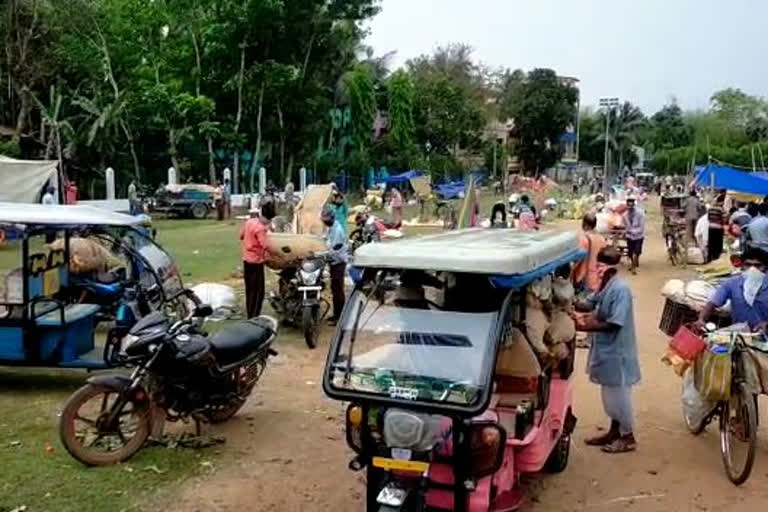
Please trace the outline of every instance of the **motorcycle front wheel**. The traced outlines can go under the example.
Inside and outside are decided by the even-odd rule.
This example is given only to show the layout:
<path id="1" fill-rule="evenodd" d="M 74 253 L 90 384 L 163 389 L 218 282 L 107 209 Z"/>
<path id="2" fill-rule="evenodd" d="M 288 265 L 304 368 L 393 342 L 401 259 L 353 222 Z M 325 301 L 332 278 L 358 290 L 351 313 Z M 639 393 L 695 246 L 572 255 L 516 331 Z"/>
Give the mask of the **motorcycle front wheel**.
<path id="1" fill-rule="evenodd" d="M 119 412 L 116 424 L 109 426 L 107 419 L 119 396 L 118 392 L 113 389 L 87 384 L 79 389 L 68 399 L 61 414 L 59 428 L 60 439 L 66 450 L 76 459 L 88 466 L 101 466 L 124 462 L 134 455 L 144 444 L 150 433 L 149 402 L 136 402 L 130 399 Z"/>
<path id="2" fill-rule="evenodd" d="M 316 347 L 319 334 L 319 306 L 304 306 L 302 312 L 302 321 L 301 325 L 305 341 L 307 345 L 310 349 L 314 349 Z"/>

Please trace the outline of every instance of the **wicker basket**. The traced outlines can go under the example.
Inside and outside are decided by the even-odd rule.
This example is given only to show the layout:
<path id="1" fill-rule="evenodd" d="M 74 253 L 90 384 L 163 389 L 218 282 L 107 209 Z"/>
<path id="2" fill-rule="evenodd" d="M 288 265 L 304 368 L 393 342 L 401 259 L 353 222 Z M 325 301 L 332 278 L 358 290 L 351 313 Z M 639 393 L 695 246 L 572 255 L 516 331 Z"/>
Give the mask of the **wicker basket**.
<path id="1" fill-rule="evenodd" d="M 660 330 L 669 336 L 674 336 L 682 325 L 688 324 L 696 321 L 698 317 L 697 312 L 687 305 L 675 302 L 667 297 L 663 310 L 659 327 Z"/>

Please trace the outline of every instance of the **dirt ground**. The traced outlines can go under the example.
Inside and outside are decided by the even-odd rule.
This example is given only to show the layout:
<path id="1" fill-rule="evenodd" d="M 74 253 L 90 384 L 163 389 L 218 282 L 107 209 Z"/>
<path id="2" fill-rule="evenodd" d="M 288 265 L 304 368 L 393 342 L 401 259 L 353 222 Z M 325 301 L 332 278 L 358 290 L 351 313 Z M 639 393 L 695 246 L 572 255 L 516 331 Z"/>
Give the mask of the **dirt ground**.
<path id="1" fill-rule="evenodd" d="M 635 390 L 638 452 L 621 455 L 607 455 L 583 444 L 583 439 L 605 423 L 598 388 L 588 382 L 582 370 L 577 372 L 575 413 L 580 418 L 574 437 L 569 467 L 561 475 L 538 475 L 524 478 L 530 498 L 525 508 L 526 512 L 579 510 L 648 512 L 657 511 L 759 510 L 768 498 L 768 431 L 761 425 L 756 462 L 750 480 L 739 489 L 730 484 L 723 472 L 718 445 L 717 429 L 711 426 L 698 438 L 686 432 L 680 413 L 680 379 L 659 361 L 666 339 L 657 328 L 663 304 L 659 291 L 665 280 L 682 273 L 666 263 L 657 215 L 649 218 L 649 234 L 638 277 L 623 273 L 633 287 L 643 381 Z M 319 378 L 326 355 L 327 341 L 313 352 L 297 345 L 283 347 L 243 412 L 229 423 L 216 429 L 228 439 L 223 449 L 234 453 L 235 462 L 188 482 L 165 499 L 161 498 L 151 509 L 171 512 L 274 511 L 328 511 L 349 512 L 362 510 L 363 477 L 346 469 L 351 455 L 344 442 L 342 431 L 343 406 L 324 397 Z M 583 369 L 585 352 L 580 352 L 578 366 Z M 761 413 L 768 411 L 767 403 L 761 400 Z"/>

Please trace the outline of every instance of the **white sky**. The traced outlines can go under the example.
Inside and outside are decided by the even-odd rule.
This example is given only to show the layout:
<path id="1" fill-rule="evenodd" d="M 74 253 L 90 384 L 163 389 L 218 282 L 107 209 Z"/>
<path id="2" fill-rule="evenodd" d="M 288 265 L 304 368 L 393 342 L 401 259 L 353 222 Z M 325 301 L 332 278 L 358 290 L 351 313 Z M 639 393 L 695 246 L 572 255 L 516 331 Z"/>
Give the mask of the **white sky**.
<path id="1" fill-rule="evenodd" d="M 369 24 L 370 34 L 366 42 L 374 48 L 377 55 L 396 50 L 393 68 L 400 66 L 409 58 L 430 52 L 436 46 L 453 42 L 467 43 L 475 49 L 474 57 L 488 65 L 529 70 L 535 67 L 550 67 L 559 74 L 580 78 L 583 105 L 595 104 L 600 96 L 614 96 L 636 103 L 649 116 L 674 96 L 683 109 L 706 108 L 712 92 L 729 86 L 738 87 L 751 94 L 768 95 L 768 68 L 766 64 L 768 3 L 764 0 L 382 0 L 380 14 Z"/>

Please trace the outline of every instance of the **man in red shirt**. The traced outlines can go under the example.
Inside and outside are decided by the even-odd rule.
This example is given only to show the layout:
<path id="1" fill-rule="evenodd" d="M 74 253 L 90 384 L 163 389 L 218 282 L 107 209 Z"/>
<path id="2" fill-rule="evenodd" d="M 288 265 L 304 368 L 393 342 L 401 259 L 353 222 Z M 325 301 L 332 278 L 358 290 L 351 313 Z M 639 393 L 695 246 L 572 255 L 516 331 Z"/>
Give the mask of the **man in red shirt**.
<path id="1" fill-rule="evenodd" d="M 244 224 L 240 233 L 243 255 L 243 269 L 245 288 L 247 318 L 252 318 L 260 315 L 265 294 L 265 278 L 264 263 L 268 257 L 267 236 L 270 223 L 275 214 L 274 202 L 266 202 L 261 207 L 259 216 L 254 213 Z"/>

